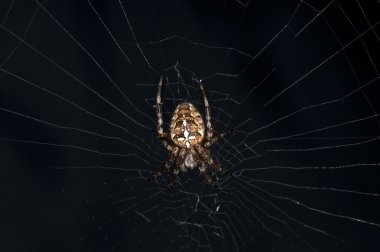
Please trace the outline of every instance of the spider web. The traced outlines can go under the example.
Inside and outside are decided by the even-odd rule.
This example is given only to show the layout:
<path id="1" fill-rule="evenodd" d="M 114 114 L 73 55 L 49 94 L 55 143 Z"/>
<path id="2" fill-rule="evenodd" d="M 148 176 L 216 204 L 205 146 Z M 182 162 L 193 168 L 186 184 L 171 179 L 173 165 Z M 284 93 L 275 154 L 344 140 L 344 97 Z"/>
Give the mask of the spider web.
<path id="1" fill-rule="evenodd" d="M 1 145 L 3 154 L 5 203 L 9 218 L 5 223 L 10 244 L 14 250 L 115 251 L 241 251 L 377 251 L 380 247 L 376 239 L 380 233 L 378 172 L 379 164 L 379 37 L 379 4 L 374 1 L 270 1 L 265 3 L 237 1 L 212 2 L 144 1 L 25 1 L 2 1 L 0 34 L 2 43 L 0 60 L 1 82 Z M 196 169 L 180 175 L 174 192 L 167 192 L 168 175 L 162 176 L 155 182 L 146 181 L 168 157 L 168 153 L 154 137 L 157 121 L 155 103 L 160 76 L 164 76 L 163 111 L 166 133 L 174 108 L 182 101 L 191 101 L 205 117 L 199 85 L 202 79 L 210 103 L 213 128 L 217 134 L 233 128 L 233 134 L 211 147 L 212 158 L 232 173 L 232 177 L 212 176 L 222 187 L 216 192 L 200 176 Z"/>

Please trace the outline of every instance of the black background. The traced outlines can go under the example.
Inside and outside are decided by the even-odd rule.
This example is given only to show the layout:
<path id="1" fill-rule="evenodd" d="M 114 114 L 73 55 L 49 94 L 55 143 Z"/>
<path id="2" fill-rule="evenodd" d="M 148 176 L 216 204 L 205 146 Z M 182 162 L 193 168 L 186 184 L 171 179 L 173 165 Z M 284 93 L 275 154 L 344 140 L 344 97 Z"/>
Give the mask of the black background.
<path id="1" fill-rule="evenodd" d="M 234 98 L 242 104 L 218 104 L 216 96 L 209 99 L 218 107 L 233 113 L 232 119 L 215 109 L 215 130 L 221 132 L 227 127 L 235 127 L 249 117 L 253 120 L 240 130 L 250 132 L 298 109 L 343 97 L 369 81 L 374 80 L 368 87 L 334 104 L 297 115 L 277 126 L 247 137 L 243 143 L 252 144 L 263 139 L 291 135 L 374 115 L 380 110 L 379 93 L 379 41 L 375 34 L 379 34 L 379 3 L 375 1 L 307 1 L 309 5 L 295 1 L 251 1 L 247 7 L 234 1 L 122 1 L 132 29 L 125 20 L 119 1 L 90 1 L 131 62 L 123 55 L 87 2 L 54 0 L 41 3 L 15 0 L 1 2 L 0 55 L 1 65 L 0 102 L 0 130 L 2 213 L 0 250 L 6 251 L 179 251 L 178 241 L 175 232 L 158 240 L 153 238 L 143 239 L 150 230 L 164 231 L 172 226 L 159 222 L 159 214 L 152 225 L 137 232 L 131 232 L 140 223 L 134 213 L 117 214 L 129 206 L 112 204 L 113 200 L 134 196 L 142 200 L 165 187 L 156 187 L 142 179 L 134 181 L 133 190 L 123 181 L 136 175 L 105 169 L 56 170 L 56 166 L 112 166 L 152 170 L 159 162 L 148 168 L 141 158 L 125 158 L 78 150 L 73 145 L 109 153 L 143 153 L 147 143 L 151 148 L 147 153 L 162 161 L 166 160 L 166 153 L 152 137 L 151 129 L 155 129 L 155 113 L 152 107 L 160 74 L 169 82 L 177 81 L 173 68 L 177 63 L 195 73 L 197 78 L 202 78 L 208 91 L 219 91 Z M 317 147 L 350 144 L 364 140 L 342 140 L 337 137 L 379 136 L 380 123 L 374 118 L 306 136 L 332 138 L 325 141 L 279 141 L 258 144 L 255 150 L 262 158 L 247 160 L 235 166 L 224 163 L 231 170 L 275 165 L 292 166 L 330 166 L 346 164 L 375 163 L 379 161 L 379 145 L 376 140 L 364 144 L 306 152 L 272 152 L 267 150 Z M 291 225 L 302 237 L 320 251 L 379 251 L 380 227 L 321 214 L 274 200 L 295 217 L 334 235 L 336 240 L 296 224 Z M 378 166 L 361 166 L 340 171 L 298 172 L 288 173 L 275 170 L 249 175 L 257 179 L 275 180 L 297 185 L 342 188 L 358 191 L 380 193 Z M 257 183 L 277 195 L 288 195 L 316 208 L 380 224 L 378 197 L 343 193 L 298 190 Z M 253 228 L 248 226 L 238 243 L 240 249 L 250 251 L 307 251 L 312 250 L 279 223 L 268 221 L 267 225 L 284 236 L 280 239 L 266 232 L 256 220 Z M 8 112 L 4 108 L 58 125 L 79 128 L 114 136 L 126 136 L 127 141 L 143 149 L 137 150 L 118 141 L 111 141 L 80 132 L 59 128 Z M 127 129 L 127 134 L 68 104 L 63 97 Z M 143 125 L 137 125 L 78 82 L 76 78 Z M 213 250 L 232 251 L 236 249 L 228 237 L 223 248 L 216 238 L 210 241 Z M 264 106 L 270 99 L 300 78 L 300 82 L 269 105 Z M 175 35 L 180 36 L 157 43 L 141 43 L 139 50 L 135 41 L 155 42 Z M 175 87 L 166 87 L 166 97 L 174 98 Z M 237 144 L 244 133 L 236 133 L 231 140 L 232 145 Z M 211 251 L 193 244 L 186 251 Z M 192 76 L 182 68 L 185 83 L 190 84 Z M 245 217 L 237 210 L 233 217 L 246 223 Z M 196 182 L 194 191 L 211 190 Z M 263 84 L 243 101 L 246 94 L 264 80 Z M 228 48 L 233 48 L 256 57 L 251 59 Z M 164 106 L 167 120 L 174 104 Z M 93 56 L 112 81 L 96 65 L 89 55 Z M 159 198 L 148 203 L 165 207 Z M 305 78 L 301 78 L 321 62 L 325 62 Z M 113 83 L 131 100 L 126 101 Z M 298 4 L 294 18 L 286 25 Z M 198 47 L 195 41 L 211 47 Z M 244 158 L 254 157 L 252 153 L 245 153 Z M 359 34 L 366 33 L 358 38 L 350 22 Z M 148 83 L 152 86 L 140 86 L 135 83 Z M 54 94 L 44 92 L 41 88 L 50 89 Z M 23 140 L 40 142 L 40 144 L 22 142 Z M 41 142 L 62 145 L 51 146 Z M 22 37 L 27 43 L 19 43 Z M 55 64 L 70 72 L 66 73 Z M 327 6 L 321 15 L 316 15 Z M 223 153 L 217 149 L 214 154 Z M 67 29 L 69 36 L 60 25 Z"/>

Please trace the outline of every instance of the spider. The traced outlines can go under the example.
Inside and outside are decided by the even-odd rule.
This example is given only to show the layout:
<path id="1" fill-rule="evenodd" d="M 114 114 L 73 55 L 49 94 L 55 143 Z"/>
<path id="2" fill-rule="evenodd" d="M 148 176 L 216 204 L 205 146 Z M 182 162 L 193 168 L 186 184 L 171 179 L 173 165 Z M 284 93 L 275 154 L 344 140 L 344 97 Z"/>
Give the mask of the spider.
<path id="1" fill-rule="evenodd" d="M 197 108 L 191 102 L 182 102 L 176 108 L 173 113 L 169 130 L 170 134 L 163 132 L 163 122 L 161 97 L 161 93 L 163 82 L 162 76 L 159 82 L 156 102 L 157 118 L 157 131 L 158 129 L 157 137 L 165 148 L 170 152 L 168 160 L 161 166 L 156 174 L 150 177 L 150 180 L 153 180 L 165 173 L 167 171 L 172 171 L 170 181 L 168 185 L 168 190 L 173 189 L 178 175 L 180 171 L 185 172 L 189 169 L 193 170 L 195 167 L 199 167 L 200 174 L 208 183 L 218 189 L 218 184 L 215 182 L 207 171 L 207 167 L 211 167 L 213 171 L 222 173 L 222 175 L 231 175 L 210 157 L 210 147 L 216 142 L 232 132 L 232 130 L 227 130 L 226 132 L 213 136 L 213 130 L 211 122 L 211 115 L 209 103 L 201 80 L 199 81 L 201 93 L 204 101 L 206 122 L 206 126 L 202 117 Z M 172 143 L 168 142 L 170 137 Z"/>

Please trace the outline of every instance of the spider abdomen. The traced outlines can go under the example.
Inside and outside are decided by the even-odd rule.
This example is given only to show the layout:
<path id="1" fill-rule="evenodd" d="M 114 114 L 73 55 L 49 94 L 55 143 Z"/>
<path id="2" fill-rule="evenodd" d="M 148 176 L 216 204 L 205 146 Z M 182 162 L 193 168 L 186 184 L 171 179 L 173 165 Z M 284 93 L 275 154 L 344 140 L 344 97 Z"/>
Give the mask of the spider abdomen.
<path id="1" fill-rule="evenodd" d="M 202 117 L 196 107 L 192 104 L 188 102 L 185 102 L 178 105 L 173 114 L 170 127 L 171 138 L 174 143 L 180 147 L 186 148 L 190 148 L 195 145 L 202 142 L 204 136 L 205 128 L 204 123 Z"/>

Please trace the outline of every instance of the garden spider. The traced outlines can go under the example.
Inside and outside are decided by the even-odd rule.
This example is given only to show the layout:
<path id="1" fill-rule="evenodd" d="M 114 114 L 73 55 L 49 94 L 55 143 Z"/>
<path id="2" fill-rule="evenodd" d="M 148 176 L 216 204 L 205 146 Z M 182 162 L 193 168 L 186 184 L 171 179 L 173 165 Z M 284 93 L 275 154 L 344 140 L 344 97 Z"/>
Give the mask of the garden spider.
<path id="1" fill-rule="evenodd" d="M 204 102 L 205 107 L 206 127 L 201 115 L 195 106 L 189 102 L 183 102 L 178 105 L 175 110 L 172 117 L 170 127 L 170 134 L 163 132 L 163 124 L 161 91 L 163 83 L 162 76 L 158 85 L 158 90 L 156 102 L 157 116 L 157 126 L 158 132 L 157 137 L 166 149 L 170 152 L 169 159 L 161 166 L 156 174 L 149 178 L 153 180 L 160 176 L 167 171 L 172 171 L 171 179 L 168 185 L 169 190 L 173 189 L 178 175 L 180 171 L 185 172 L 189 169 L 199 168 L 200 173 L 207 182 L 218 189 L 218 185 L 206 170 L 209 165 L 215 172 L 220 172 L 224 175 L 230 174 L 211 158 L 209 148 L 216 142 L 232 132 L 232 130 L 227 130 L 226 132 L 213 136 L 213 131 L 211 121 L 211 115 L 209 103 L 201 80 L 199 83 L 201 92 Z M 167 142 L 170 137 L 172 143 Z M 207 132 L 205 133 L 205 128 Z"/>

